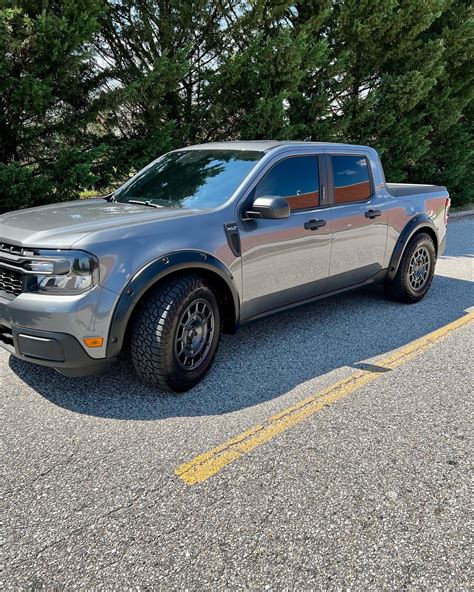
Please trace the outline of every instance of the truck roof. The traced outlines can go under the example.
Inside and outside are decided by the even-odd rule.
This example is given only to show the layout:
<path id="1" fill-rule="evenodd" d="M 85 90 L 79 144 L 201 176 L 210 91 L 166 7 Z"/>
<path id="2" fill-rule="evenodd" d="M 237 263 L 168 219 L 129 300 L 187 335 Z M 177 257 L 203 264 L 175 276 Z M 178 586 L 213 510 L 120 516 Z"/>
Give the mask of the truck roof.
<path id="1" fill-rule="evenodd" d="M 214 142 L 189 146 L 184 148 L 186 150 L 201 150 L 205 149 L 222 150 L 249 150 L 267 152 L 279 147 L 306 147 L 310 146 L 344 148 L 351 149 L 372 150 L 368 146 L 340 143 L 319 142 L 290 140 L 279 141 L 273 140 L 235 140 L 237 141 Z"/>

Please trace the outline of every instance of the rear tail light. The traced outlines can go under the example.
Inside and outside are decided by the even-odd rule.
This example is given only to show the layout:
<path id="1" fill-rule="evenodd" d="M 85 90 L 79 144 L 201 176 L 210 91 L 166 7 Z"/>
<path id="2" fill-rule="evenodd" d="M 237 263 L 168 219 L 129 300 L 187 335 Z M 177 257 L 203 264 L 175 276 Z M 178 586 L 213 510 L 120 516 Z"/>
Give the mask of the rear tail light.
<path id="1" fill-rule="evenodd" d="M 451 200 L 448 196 L 446 199 L 445 208 L 445 225 L 449 224 L 448 223 L 449 217 L 449 211 L 451 204 Z"/>

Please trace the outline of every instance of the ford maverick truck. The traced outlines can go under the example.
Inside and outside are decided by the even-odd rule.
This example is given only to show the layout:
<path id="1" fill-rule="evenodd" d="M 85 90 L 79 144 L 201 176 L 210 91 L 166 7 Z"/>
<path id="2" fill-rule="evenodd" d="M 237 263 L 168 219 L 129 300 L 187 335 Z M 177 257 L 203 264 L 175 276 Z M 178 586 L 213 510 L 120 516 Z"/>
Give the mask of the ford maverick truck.
<path id="1" fill-rule="evenodd" d="M 213 361 L 221 332 L 234 333 L 240 325 L 277 311 L 369 284 L 382 283 L 390 299 L 413 304 L 425 296 L 432 282 L 436 260 L 444 251 L 450 197 L 444 186 L 387 183 L 376 150 L 365 146 L 309 142 L 241 141 L 198 145 L 170 152 L 154 161 L 106 198 L 68 202 L 7 213 L 0 217 L 0 345 L 20 359 L 53 368 L 70 377 L 105 371 L 122 352 L 131 356 L 135 370 L 141 378 L 165 391 L 185 391 L 202 379 Z"/>

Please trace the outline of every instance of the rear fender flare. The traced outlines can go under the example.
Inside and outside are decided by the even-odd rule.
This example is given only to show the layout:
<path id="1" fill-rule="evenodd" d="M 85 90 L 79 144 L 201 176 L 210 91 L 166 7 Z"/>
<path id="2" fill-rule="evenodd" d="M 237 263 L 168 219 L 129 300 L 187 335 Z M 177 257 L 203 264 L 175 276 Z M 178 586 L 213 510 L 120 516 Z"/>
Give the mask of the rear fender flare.
<path id="1" fill-rule="evenodd" d="M 156 283 L 168 275 L 180 270 L 208 270 L 219 276 L 227 285 L 231 293 L 234 307 L 235 323 L 234 331 L 238 329 L 240 314 L 240 301 L 239 294 L 234 281 L 233 275 L 223 262 L 210 254 L 197 251 L 177 251 L 162 256 L 158 259 L 149 263 L 138 272 L 134 276 L 127 284 L 121 294 L 114 310 L 108 336 L 107 357 L 116 357 L 121 351 L 127 326 L 134 309 L 143 295 Z"/>
<path id="2" fill-rule="evenodd" d="M 437 229 L 431 218 L 426 214 L 418 214 L 408 222 L 401 232 L 394 249 L 390 262 L 387 278 L 390 280 L 394 279 L 399 267 L 402 258 L 406 248 L 412 237 L 421 230 L 426 229 L 431 231 L 430 234 L 434 234 L 436 241 L 435 246 L 437 250 L 439 241 Z"/>

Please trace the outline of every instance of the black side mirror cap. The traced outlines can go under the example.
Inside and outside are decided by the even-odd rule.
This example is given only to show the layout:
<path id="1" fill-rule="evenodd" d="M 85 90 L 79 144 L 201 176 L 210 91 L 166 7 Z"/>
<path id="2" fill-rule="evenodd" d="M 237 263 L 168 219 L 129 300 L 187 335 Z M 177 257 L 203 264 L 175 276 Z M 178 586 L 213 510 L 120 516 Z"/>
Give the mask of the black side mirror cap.
<path id="1" fill-rule="evenodd" d="M 284 219 L 289 217 L 290 213 L 290 208 L 286 198 L 279 196 L 260 196 L 255 199 L 250 210 L 245 211 L 247 218 L 254 219 L 258 218 L 269 219 Z"/>

